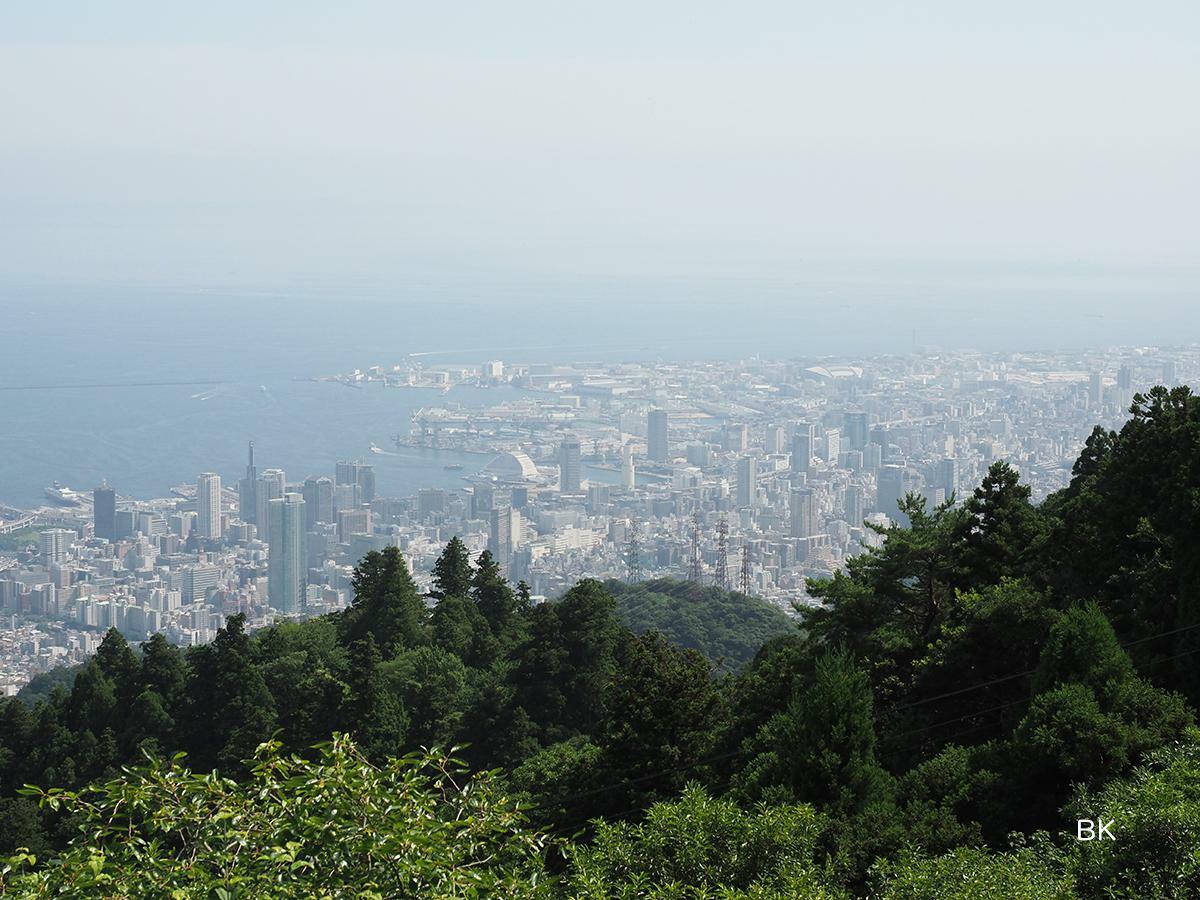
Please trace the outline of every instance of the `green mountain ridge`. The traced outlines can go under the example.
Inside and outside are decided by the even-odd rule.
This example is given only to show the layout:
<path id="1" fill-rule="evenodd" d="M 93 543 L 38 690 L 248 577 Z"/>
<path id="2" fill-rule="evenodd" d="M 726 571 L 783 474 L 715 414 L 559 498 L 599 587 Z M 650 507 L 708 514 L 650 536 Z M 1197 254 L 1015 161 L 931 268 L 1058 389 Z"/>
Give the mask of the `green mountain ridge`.
<path id="1" fill-rule="evenodd" d="M 762 599 L 710 585 L 701 586 L 688 582 L 665 578 L 630 584 L 608 579 L 604 583 L 605 589 L 615 598 L 620 619 L 635 632 L 657 631 L 678 647 L 695 650 L 724 669 L 735 671 L 750 661 L 761 646 L 774 637 L 796 632 L 796 620 Z"/>

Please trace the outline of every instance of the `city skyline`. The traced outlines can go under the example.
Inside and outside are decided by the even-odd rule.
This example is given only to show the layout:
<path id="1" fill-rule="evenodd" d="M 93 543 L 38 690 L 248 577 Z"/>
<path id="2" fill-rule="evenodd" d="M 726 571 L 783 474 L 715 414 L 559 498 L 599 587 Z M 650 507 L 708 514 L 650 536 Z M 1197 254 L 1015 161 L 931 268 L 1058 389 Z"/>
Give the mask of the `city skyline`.
<path id="1" fill-rule="evenodd" d="M 1117 428 L 1136 389 L 1200 374 L 1200 349 L 1127 348 L 1075 354 L 961 354 L 861 358 L 858 364 L 813 365 L 769 359 L 564 366 L 509 360 L 455 368 L 430 363 L 371 366 L 327 377 L 334 383 L 377 393 L 483 383 L 510 389 L 485 406 L 435 405 L 414 410 L 409 429 L 360 458 L 334 456 L 321 470 L 290 475 L 246 442 L 241 479 L 229 478 L 235 459 L 175 487 L 171 497 L 132 497 L 119 482 L 103 481 L 90 492 L 56 486 L 54 502 L 33 511 L 0 506 L 0 528 L 33 535 L 34 552 L 0 552 L 0 610 L 58 635 L 45 651 L 91 652 L 93 635 L 112 625 L 136 638 L 162 631 L 183 644 L 210 640 L 226 615 L 242 610 L 258 628 L 278 618 L 318 615 L 346 606 L 352 566 L 371 550 L 400 546 L 419 585 L 427 583 L 433 560 L 449 537 L 459 537 L 473 556 L 489 550 L 507 578 L 527 581 L 535 597 L 554 596 L 587 573 L 618 578 L 668 577 L 741 587 L 785 611 L 807 603 L 805 579 L 830 575 L 881 539 L 872 528 L 908 523 L 897 504 L 910 491 L 937 505 L 953 496 L 961 503 L 995 460 L 1010 460 L 1039 498 L 1063 486 L 1083 440 L 1098 421 Z M 445 463 L 452 483 L 391 494 L 388 474 L 408 466 L 408 452 L 428 461 L 470 459 L 473 464 Z"/>
<path id="2" fill-rule="evenodd" d="M 431 4 L 65 0 L 0 4 L 0 822 L 0 894 L 11 895 L 634 897 L 935 899 L 1200 896 L 1200 331 L 1200 122 L 1194 114 L 1200 5 L 1193 0 L 1012 0 L 1008 4 L 696 0 Z"/>

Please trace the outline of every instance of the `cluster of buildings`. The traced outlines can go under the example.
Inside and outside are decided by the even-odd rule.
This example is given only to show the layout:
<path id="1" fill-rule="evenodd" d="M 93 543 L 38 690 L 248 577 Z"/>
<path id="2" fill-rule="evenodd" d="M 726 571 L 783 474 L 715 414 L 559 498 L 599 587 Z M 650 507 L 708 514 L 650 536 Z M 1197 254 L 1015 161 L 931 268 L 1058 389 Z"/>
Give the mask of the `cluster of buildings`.
<path id="1" fill-rule="evenodd" d="M 837 360 L 541 365 L 484 364 L 405 373 L 378 367 L 338 378 L 386 384 L 507 384 L 521 389 L 494 406 L 464 409 L 451 402 L 418 411 L 400 444 L 487 452 L 459 489 L 426 488 L 406 497 L 380 496 L 372 463 L 339 461 L 332 474 L 290 480 L 282 469 L 256 467 L 252 444 L 244 472 L 235 482 L 211 472 L 157 501 L 122 498 L 103 483 L 80 509 L 5 512 L 44 524 L 34 544 L 0 555 L 0 612 L 10 625 L 0 645 L 0 689 L 10 692 L 38 671 L 85 656 L 105 629 L 114 626 L 136 641 L 158 631 L 182 645 L 208 641 L 230 613 L 243 612 L 253 628 L 284 618 L 322 614 L 347 605 L 354 564 L 370 550 L 398 546 L 422 586 L 444 543 L 457 534 L 475 553 L 489 548 L 511 581 L 524 580 L 537 596 L 555 596 L 581 577 L 676 577 L 738 589 L 790 609 L 807 601 L 806 578 L 828 576 L 882 537 L 865 524 L 903 520 L 897 503 L 910 492 L 934 504 L 969 495 L 991 463 L 1002 458 L 1016 466 L 1039 498 L 1065 484 L 1082 443 L 1096 424 L 1119 428 L 1136 391 L 1200 377 L 1200 350 L 1118 347 L 1095 352 L 994 354 L 972 352 Z"/>

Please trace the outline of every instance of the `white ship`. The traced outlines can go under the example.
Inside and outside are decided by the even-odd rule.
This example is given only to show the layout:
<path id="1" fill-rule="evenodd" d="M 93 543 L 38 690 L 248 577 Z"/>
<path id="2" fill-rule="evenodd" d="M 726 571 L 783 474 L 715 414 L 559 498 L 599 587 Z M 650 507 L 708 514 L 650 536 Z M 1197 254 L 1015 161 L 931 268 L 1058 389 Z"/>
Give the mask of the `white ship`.
<path id="1" fill-rule="evenodd" d="M 44 491 L 46 498 L 56 505 L 72 507 L 80 506 L 85 499 L 84 495 L 65 486 L 56 481 Z"/>

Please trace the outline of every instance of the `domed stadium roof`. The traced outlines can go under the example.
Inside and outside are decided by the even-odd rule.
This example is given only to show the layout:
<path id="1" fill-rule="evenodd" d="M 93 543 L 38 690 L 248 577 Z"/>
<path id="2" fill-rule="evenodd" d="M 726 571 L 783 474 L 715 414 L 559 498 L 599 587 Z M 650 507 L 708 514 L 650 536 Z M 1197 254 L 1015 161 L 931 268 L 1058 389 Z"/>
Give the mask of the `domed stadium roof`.
<path id="1" fill-rule="evenodd" d="M 516 482 L 538 479 L 539 472 L 536 466 L 527 454 L 521 451 L 500 453 L 484 467 L 484 474 L 492 476 L 501 481 Z"/>
<path id="2" fill-rule="evenodd" d="M 821 380 L 832 380 L 850 378 L 861 378 L 863 374 L 863 368 L 855 366 L 843 365 L 822 366 L 818 365 L 805 369 L 805 375 Z"/>

